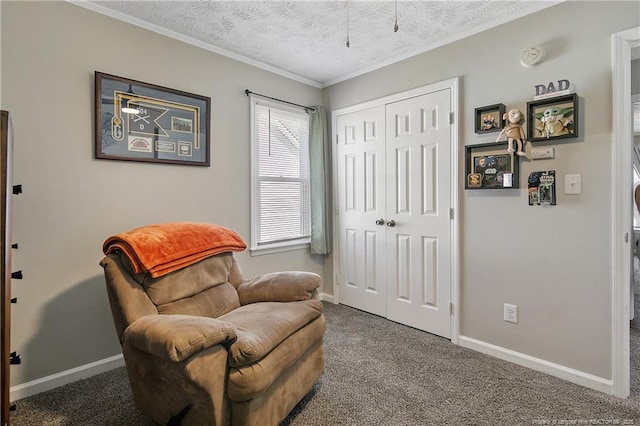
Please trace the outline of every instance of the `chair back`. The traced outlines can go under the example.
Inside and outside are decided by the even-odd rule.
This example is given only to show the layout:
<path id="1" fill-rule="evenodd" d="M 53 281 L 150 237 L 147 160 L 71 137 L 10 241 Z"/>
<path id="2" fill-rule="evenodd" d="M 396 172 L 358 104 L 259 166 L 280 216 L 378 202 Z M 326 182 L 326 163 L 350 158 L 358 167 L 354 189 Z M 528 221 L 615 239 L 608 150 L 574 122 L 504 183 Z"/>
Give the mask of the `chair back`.
<path id="1" fill-rule="evenodd" d="M 238 308 L 240 304 L 236 288 L 244 279 L 241 271 L 232 253 L 228 252 L 209 257 L 201 261 L 160 277 L 152 278 L 147 274 L 135 274 L 126 256 L 121 253 L 111 253 L 100 262 L 105 272 L 106 285 L 117 333 L 121 343 L 124 330 L 137 319 L 145 315 L 174 314 L 201 316 L 216 318 Z"/>

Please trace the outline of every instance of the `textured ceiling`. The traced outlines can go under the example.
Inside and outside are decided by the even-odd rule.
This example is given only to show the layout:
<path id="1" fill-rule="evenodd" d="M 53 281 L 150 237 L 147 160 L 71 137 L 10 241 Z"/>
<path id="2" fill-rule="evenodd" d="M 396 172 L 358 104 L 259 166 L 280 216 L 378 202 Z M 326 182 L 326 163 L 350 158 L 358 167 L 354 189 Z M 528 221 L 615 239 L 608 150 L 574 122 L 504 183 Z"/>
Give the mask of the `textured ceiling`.
<path id="1" fill-rule="evenodd" d="M 124 1 L 95 1 L 74 3 L 202 46 L 226 55 L 273 70 L 317 86 L 325 86 L 431 49 L 558 3 L 538 0 L 521 1 L 397 1 L 398 32 L 393 32 L 396 9 L 396 1 L 135 1 Z M 347 34 L 347 10 L 348 14 L 350 47 L 345 46 Z"/>

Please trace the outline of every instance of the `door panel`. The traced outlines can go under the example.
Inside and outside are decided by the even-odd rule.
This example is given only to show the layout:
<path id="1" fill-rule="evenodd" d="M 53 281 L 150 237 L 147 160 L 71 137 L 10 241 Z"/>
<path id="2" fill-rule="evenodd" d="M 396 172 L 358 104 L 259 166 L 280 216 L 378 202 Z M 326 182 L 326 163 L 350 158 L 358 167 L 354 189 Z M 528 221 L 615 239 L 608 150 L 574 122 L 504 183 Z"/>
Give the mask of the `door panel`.
<path id="1" fill-rule="evenodd" d="M 387 318 L 445 337 L 450 337 L 450 315 L 449 311 L 451 276 L 449 207 L 451 203 L 449 186 L 451 170 L 450 148 L 451 138 L 451 127 L 449 123 L 450 93 L 448 89 L 386 105 L 387 126 L 400 124 L 396 131 L 387 131 L 386 146 L 387 157 L 397 159 L 388 163 L 387 176 L 395 177 L 395 181 L 387 181 L 387 220 L 395 220 L 395 227 L 387 227 L 387 273 L 390 284 L 388 293 Z"/>
<path id="2" fill-rule="evenodd" d="M 433 307 L 437 307 L 438 301 L 437 272 L 437 263 L 438 241 L 436 238 L 426 237 L 422 237 L 422 269 L 423 273 L 422 282 L 424 298 L 422 302 L 425 305 Z"/>
<path id="3" fill-rule="evenodd" d="M 395 279 L 396 285 L 395 297 L 398 302 L 411 302 L 411 235 L 401 234 L 397 233 L 395 236 L 396 243 L 394 252 L 395 256 L 395 269 L 396 273 L 392 280 Z"/>
<path id="4" fill-rule="evenodd" d="M 430 146 L 422 145 L 422 163 L 421 167 L 422 173 L 422 180 L 421 184 L 423 193 L 422 198 L 422 214 L 436 214 L 437 210 L 437 166 L 438 156 L 437 147 L 432 145 Z"/>
<path id="5" fill-rule="evenodd" d="M 384 180 L 385 160 L 385 126 L 384 105 L 369 109 L 337 117 L 336 122 L 337 132 L 338 206 L 337 226 L 339 238 L 339 254 L 338 281 L 340 285 L 340 302 L 382 316 L 386 316 L 386 279 L 385 258 L 386 230 L 384 225 L 376 225 L 376 220 L 385 219 L 385 184 Z"/>
<path id="6" fill-rule="evenodd" d="M 410 214 L 411 209 L 410 205 L 411 195 L 410 193 L 411 189 L 411 147 L 402 147 L 395 150 L 396 164 L 395 173 L 390 176 L 394 176 L 393 182 L 388 182 L 395 186 L 396 199 L 395 214 Z"/>

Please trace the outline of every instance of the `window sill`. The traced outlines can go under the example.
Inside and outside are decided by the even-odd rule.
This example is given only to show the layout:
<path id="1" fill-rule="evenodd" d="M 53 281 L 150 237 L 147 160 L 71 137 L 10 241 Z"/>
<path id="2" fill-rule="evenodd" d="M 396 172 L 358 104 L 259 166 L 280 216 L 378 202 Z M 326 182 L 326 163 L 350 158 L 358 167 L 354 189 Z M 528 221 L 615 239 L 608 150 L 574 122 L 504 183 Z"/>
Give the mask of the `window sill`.
<path id="1" fill-rule="evenodd" d="M 291 244 L 274 244 L 262 247 L 251 247 L 250 252 L 251 256 L 258 256 L 271 254 L 290 251 L 296 250 L 305 249 L 310 247 L 310 241 Z"/>

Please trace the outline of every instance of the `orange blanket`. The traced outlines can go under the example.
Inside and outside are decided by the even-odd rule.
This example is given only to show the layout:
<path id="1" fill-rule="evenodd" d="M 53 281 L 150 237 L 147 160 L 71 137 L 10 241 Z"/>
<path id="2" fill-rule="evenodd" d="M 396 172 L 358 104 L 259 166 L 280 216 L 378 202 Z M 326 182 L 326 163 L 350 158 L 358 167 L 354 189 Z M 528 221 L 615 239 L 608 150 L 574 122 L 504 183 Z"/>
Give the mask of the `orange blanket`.
<path id="1" fill-rule="evenodd" d="M 175 222 L 141 227 L 109 237 L 103 244 L 103 251 L 105 255 L 121 249 L 129 259 L 135 273 L 150 273 L 151 277 L 155 278 L 197 262 L 212 255 L 232 251 L 240 252 L 246 249 L 246 245 L 240 236 L 234 231 L 214 224 L 183 222 Z"/>

